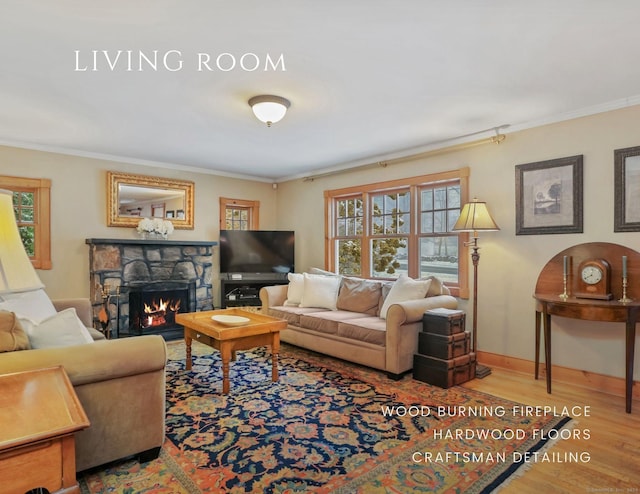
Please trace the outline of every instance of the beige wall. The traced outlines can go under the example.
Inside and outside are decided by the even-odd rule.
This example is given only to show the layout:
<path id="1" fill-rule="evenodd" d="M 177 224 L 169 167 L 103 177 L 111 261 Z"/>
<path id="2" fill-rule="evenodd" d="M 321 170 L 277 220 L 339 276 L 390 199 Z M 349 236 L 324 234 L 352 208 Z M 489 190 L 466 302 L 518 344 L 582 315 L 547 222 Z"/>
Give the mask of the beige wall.
<path id="1" fill-rule="evenodd" d="M 27 177 L 48 178 L 52 179 L 51 200 L 52 221 L 51 226 L 53 269 L 37 271 L 51 298 L 89 297 L 89 284 L 88 247 L 85 243 L 85 238 L 137 238 L 133 228 L 106 227 L 106 171 L 116 171 L 195 181 L 195 230 L 174 230 L 171 240 L 218 240 L 219 224 L 219 196 L 260 201 L 260 228 L 267 229 L 276 229 L 276 193 L 271 184 L 162 168 L 137 165 L 0 146 L 0 174 Z M 218 272 L 218 250 L 214 249 L 214 272 Z M 217 280 L 213 280 L 217 303 Z"/>
<path id="2" fill-rule="evenodd" d="M 539 272 L 549 259 L 561 250 L 576 244 L 599 241 L 617 243 L 640 251 L 640 233 L 613 233 L 614 182 L 613 149 L 640 145 L 640 106 L 629 108 L 510 134 L 500 145 L 490 144 L 399 164 L 336 175 L 305 182 L 298 180 L 280 184 L 278 192 L 278 227 L 295 229 L 297 242 L 297 269 L 303 270 L 313 266 L 322 266 L 324 261 L 324 226 L 323 190 L 413 176 L 469 166 L 471 170 L 470 188 L 471 195 L 487 202 L 501 231 L 481 234 L 480 243 L 478 334 L 479 350 L 530 360 L 534 359 L 534 307 L 532 295 Z M 584 155 L 584 234 L 515 236 L 515 165 L 580 154 Z M 615 323 L 602 323 L 556 318 L 554 322 L 553 345 L 553 362 L 558 365 L 620 377 L 624 376 L 624 325 Z M 470 315 L 471 307 L 465 300 L 460 304 Z M 635 370 L 635 379 L 640 378 L 640 363 Z"/>

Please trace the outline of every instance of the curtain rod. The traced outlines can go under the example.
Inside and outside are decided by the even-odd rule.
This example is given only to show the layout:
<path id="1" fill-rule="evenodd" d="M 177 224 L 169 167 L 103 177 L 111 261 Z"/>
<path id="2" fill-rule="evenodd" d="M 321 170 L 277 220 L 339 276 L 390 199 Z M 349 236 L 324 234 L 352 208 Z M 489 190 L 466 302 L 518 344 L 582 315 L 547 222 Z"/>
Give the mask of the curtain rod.
<path id="1" fill-rule="evenodd" d="M 503 125 L 490 129 L 495 131 L 496 135 L 490 137 L 444 147 L 423 152 L 386 160 L 382 160 L 353 167 L 336 170 L 309 176 L 302 178 L 302 182 L 311 182 L 316 179 L 356 171 L 360 171 L 375 168 L 385 168 L 389 166 L 417 159 L 426 158 L 461 150 L 489 143 L 499 144 L 506 139 L 506 135 L 499 132 L 499 129 L 508 127 L 510 125 Z M 482 131 L 475 134 L 486 132 Z"/>

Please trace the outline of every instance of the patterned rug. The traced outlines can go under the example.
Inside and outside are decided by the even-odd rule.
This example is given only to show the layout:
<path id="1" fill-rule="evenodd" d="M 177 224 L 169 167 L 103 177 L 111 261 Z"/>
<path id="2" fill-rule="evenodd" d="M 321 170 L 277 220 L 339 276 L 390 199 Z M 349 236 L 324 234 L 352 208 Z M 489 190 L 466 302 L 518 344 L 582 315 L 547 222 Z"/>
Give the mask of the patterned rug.
<path id="1" fill-rule="evenodd" d="M 231 364 L 231 393 L 222 396 L 219 354 L 195 342 L 193 371 L 186 373 L 184 345 L 180 342 L 170 344 L 167 380 L 167 437 L 159 459 L 142 465 L 131 459 L 80 478 L 82 493 L 262 493 L 285 494 L 308 493 L 350 493 L 377 494 L 429 492 L 444 493 L 492 493 L 527 463 L 526 459 L 546 446 L 546 431 L 566 427 L 569 417 L 523 414 L 517 404 L 461 387 L 445 390 L 416 381 L 408 376 L 397 382 L 388 379 L 383 373 L 284 345 L 280 357 L 280 380 L 272 384 L 270 358 L 264 348 L 238 353 L 238 360 Z"/>

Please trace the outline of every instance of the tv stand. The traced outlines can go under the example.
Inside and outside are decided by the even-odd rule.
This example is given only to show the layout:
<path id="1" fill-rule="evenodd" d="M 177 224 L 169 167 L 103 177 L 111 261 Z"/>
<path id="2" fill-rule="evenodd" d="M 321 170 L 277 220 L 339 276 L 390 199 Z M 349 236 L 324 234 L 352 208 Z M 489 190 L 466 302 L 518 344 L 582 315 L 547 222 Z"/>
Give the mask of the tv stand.
<path id="1" fill-rule="evenodd" d="M 260 289 L 265 286 L 288 284 L 287 277 L 272 278 L 256 277 L 243 277 L 243 279 L 235 279 L 225 278 L 221 279 L 221 308 L 251 306 L 257 307 L 261 305 L 259 294 Z"/>

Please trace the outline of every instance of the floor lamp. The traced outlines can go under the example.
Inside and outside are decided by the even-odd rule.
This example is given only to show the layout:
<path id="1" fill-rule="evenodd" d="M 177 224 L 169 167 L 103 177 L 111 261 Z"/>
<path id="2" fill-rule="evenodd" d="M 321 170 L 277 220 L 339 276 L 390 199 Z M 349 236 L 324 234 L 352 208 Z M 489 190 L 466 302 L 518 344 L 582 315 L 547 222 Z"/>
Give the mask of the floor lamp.
<path id="1" fill-rule="evenodd" d="M 475 197 L 472 202 L 465 204 L 458 219 L 453 228 L 453 231 L 464 232 L 472 232 L 472 240 L 465 242 L 465 246 L 470 246 L 472 249 L 471 257 L 473 265 L 473 307 L 472 330 L 472 351 L 476 353 L 477 343 L 477 311 L 478 267 L 480 256 L 478 242 L 478 231 L 497 231 L 499 228 L 491 216 L 487 208 L 486 202 L 478 201 Z M 485 377 L 491 373 L 491 369 L 489 367 L 477 364 L 476 369 L 476 377 L 481 378 Z"/>
<path id="2" fill-rule="evenodd" d="M 40 280 L 24 248 L 17 225 L 13 205 L 13 192 L 5 190 L 0 190 L 0 298 L 5 294 L 35 290 L 44 286 Z"/>

